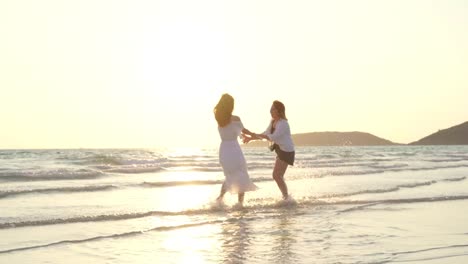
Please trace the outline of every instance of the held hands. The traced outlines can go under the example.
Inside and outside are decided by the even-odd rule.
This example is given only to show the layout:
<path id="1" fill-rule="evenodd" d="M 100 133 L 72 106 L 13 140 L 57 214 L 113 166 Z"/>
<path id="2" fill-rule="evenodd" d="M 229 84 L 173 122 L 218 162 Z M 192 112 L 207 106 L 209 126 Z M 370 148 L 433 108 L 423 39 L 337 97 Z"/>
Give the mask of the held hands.
<path id="1" fill-rule="evenodd" d="M 253 133 L 248 134 L 246 133 L 241 133 L 241 136 L 244 144 L 250 143 L 249 142 L 252 140 L 261 140 L 265 138 L 267 139 L 269 139 L 264 136 L 265 135 Z"/>
<path id="2" fill-rule="evenodd" d="M 242 133 L 241 135 L 243 143 L 246 144 L 248 144 L 252 139 L 253 141 L 253 137 L 249 136 L 246 134 Z"/>
<path id="3" fill-rule="evenodd" d="M 252 132 L 247 129 L 244 128 L 241 132 L 241 137 L 244 144 L 246 144 L 250 142 L 252 140 L 258 140 L 267 139 L 269 138 L 262 134 L 257 134 Z"/>

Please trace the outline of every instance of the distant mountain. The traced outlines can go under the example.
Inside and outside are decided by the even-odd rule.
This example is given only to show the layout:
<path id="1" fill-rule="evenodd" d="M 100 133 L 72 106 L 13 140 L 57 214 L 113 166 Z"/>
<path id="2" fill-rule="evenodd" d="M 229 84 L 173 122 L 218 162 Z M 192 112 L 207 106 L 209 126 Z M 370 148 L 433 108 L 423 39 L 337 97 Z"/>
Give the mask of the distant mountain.
<path id="1" fill-rule="evenodd" d="M 421 139 L 415 142 L 410 143 L 410 145 L 468 145 L 468 122 L 464 122 L 464 123 L 445 129 L 439 131 Z"/>
<path id="2" fill-rule="evenodd" d="M 313 133 L 295 134 L 292 136 L 293 140 L 296 145 L 313 146 L 341 146 L 345 145 L 362 146 L 389 145 L 397 145 L 397 144 L 388 140 L 380 138 L 369 133 L 359 132 L 311 132 Z"/>
<path id="3" fill-rule="evenodd" d="M 310 133 L 293 134 L 292 137 L 295 145 L 298 146 L 366 146 L 389 145 L 400 145 L 385 139 L 380 138 L 371 134 L 362 132 L 312 132 Z M 265 141 L 261 142 L 255 141 L 248 144 L 247 146 L 264 146 L 268 144 Z"/>

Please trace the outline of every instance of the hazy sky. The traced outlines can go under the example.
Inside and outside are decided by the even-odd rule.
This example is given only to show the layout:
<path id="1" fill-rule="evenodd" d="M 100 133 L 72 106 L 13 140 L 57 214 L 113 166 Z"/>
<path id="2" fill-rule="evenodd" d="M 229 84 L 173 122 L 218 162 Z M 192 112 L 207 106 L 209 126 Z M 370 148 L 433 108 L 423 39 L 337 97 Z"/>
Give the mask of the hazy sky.
<path id="1" fill-rule="evenodd" d="M 154 147 L 167 146 L 216 146 L 220 142 L 212 110 L 222 93 L 227 92 L 236 98 L 235 114 L 240 115 L 245 127 L 260 133 L 268 126 L 270 103 L 276 99 L 284 101 L 293 134 L 320 131 L 364 131 L 400 143 L 408 143 L 444 128 L 468 121 L 468 1 L 431 0 L 306 1 L 219 1 L 177 1 L 55 0 L 2 0 L 0 4 L 0 148 Z"/>

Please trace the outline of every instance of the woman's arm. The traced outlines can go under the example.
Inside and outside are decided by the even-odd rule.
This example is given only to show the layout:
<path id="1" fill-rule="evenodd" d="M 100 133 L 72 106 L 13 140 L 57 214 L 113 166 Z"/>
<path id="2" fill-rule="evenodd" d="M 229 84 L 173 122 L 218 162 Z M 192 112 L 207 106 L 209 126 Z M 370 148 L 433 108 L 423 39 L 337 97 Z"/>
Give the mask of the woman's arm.
<path id="1" fill-rule="evenodd" d="M 253 133 L 249 131 L 252 134 L 242 133 L 243 143 L 246 144 L 253 140 L 259 140 L 268 139 L 268 137 L 266 135 Z"/>
<path id="2" fill-rule="evenodd" d="M 268 140 L 275 141 L 275 142 L 285 134 L 288 133 L 289 129 L 289 126 L 287 122 L 283 120 L 279 121 L 281 122 L 277 122 L 275 130 L 273 133 L 267 133 L 264 135 Z"/>
<path id="3" fill-rule="evenodd" d="M 264 134 L 254 134 L 254 137 L 258 139 L 265 139 L 269 140 L 268 136 Z"/>
<path id="4" fill-rule="evenodd" d="M 253 138 L 251 139 L 268 139 L 268 137 L 266 135 L 262 134 L 257 134 L 248 130 L 249 129 L 243 128 L 242 130 L 242 134 L 247 135 L 251 137 Z"/>
<path id="5" fill-rule="evenodd" d="M 261 134 L 258 134 L 250 131 L 244 128 L 242 131 L 243 140 L 243 144 L 244 142 L 246 144 L 252 140 L 261 140 L 265 139 L 269 140 L 269 139 L 266 135 L 267 131 L 271 130 L 272 123 L 270 121 L 270 123 L 265 132 Z"/>
<path id="6" fill-rule="evenodd" d="M 249 130 L 245 128 L 242 129 L 242 134 L 249 135 L 250 136 L 252 136 L 256 133 L 254 133 Z"/>
<path id="7" fill-rule="evenodd" d="M 242 135 L 241 133 L 242 139 L 244 144 L 246 144 L 252 140 L 261 140 L 261 138 L 256 136 L 256 134 L 247 130 L 246 132 L 248 133 L 244 133 L 244 131 L 242 131 Z"/>

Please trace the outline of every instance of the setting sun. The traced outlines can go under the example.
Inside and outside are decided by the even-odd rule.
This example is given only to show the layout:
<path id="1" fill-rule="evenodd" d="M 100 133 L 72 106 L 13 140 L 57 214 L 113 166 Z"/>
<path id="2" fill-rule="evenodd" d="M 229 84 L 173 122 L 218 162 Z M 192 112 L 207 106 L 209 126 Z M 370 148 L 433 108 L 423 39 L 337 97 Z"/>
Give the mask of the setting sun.
<path id="1" fill-rule="evenodd" d="M 236 100 L 236 113 L 242 117 L 246 126 L 255 130 L 263 130 L 268 120 L 269 105 L 275 98 L 286 102 L 294 133 L 321 131 L 366 131 L 400 143 L 408 143 L 438 129 L 463 122 L 466 115 L 463 98 L 467 97 L 465 86 L 468 81 L 465 71 L 467 61 L 464 49 L 468 41 L 465 32 L 466 17 L 454 2 L 445 7 L 429 6 L 420 1 L 409 1 L 404 9 L 397 3 L 370 1 L 355 3 L 343 1 L 333 2 L 301 1 L 291 4 L 260 1 L 247 5 L 210 1 L 193 3 L 174 1 L 168 2 L 140 1 L 136 4 L 103 1 L 91 7 L 88 1 L 66 5 L 49 1 L 24 5 L 9 1 L 2 4 L 1 13 L 4 37 L 0 67 L 4 73 L 0 83 L 4 90 L 0 105 L 5 129 L 1 131 L 3 148 L 138 147 L 184 146 L 213 146 L 217 144 L 216 126 L 211 111 L 222 93 L 230 92 Z M 427 114 L 432 115 L 431 122 L 425 122 L 420 118 Z M 411 10 L 419 10 L 416 20 Z M 417 129 L 408 130 L 414 123 L 418 124 Z"/>

